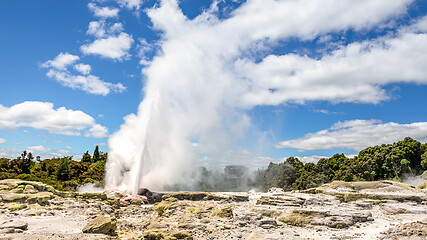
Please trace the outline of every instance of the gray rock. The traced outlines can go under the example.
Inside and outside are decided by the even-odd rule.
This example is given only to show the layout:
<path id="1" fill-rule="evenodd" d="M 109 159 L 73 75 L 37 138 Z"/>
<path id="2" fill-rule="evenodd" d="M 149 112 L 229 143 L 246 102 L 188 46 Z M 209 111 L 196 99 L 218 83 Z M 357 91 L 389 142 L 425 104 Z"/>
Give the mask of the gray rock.
<path id="1" fill-rule="evenodd" d="M 13 228 L 5 228 L 0 230 L 0 234 L 14 233 L 15 231 L 15 229 Z"/>
<path id="2" fill-rule="evenodd" d="M 28 227 L 28 223 L 19 221 L 15 222 L 11 221 L 13 222 L 6 222 L 0 225 L 0 229 L 5 229 L 9 228 L 18 229 L 26 230 Z"/>

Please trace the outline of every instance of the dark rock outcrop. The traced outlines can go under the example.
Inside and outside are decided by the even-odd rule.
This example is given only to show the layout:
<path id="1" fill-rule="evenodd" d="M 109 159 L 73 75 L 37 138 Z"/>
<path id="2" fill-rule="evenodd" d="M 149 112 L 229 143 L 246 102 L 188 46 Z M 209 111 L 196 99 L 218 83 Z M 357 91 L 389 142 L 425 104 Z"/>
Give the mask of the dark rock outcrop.
<path id="1" fill-rule="evenodd" d="M 148 201 L 148 203 L 152 204 L 163 201 L 162 200 L 162 196 L 165 195 L 161 193 L 151 192 L 149 189 L 145 188 L 140 188 L 137 194 L 143 196 L 147 197 Z"/>

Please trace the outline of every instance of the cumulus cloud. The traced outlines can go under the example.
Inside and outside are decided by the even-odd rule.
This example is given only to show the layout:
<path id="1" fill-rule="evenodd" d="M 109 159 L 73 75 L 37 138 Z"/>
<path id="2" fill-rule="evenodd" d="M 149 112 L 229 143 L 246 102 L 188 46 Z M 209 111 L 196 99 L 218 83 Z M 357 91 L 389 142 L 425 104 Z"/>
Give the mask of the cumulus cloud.
<path id="1" fill-rule="evenodd" d="M 68 66 L 78 60 L 80 58 L 78 56 L 74 56 L 67 53 L 66 54 L 60 53 L 54 60 L 50 60 L 42 64 L 42 67 L 49 68 L 49 71 L 47 72 L 47 76 L 54 79 L 60 83 L 64 86 L 69 87 L 73 89 L 80 89 L 88 93 L 97 95 L 101 95 L 105 96 L 112 92 L 121 92 L 127 88 L 120 83 L 115 84 L 103 81 L 98 77 L 93 75 L 89 75 L 91 70 L 91 66 L 87 64 L 82 64 L 82 63 L 74 65 L 74 69 L 84 75 L 73 75 L 67 70 L 67 66 Z"/>
<path id="2" fill-rule="evenodd" d="M 99 38 L 105 36 L 105 21 L 91 21 L 89 24 L 88 29 L 86 33 L 89 35 L 92 35 Z"/>
<path id="3" fill-rule="evenodd" d="M 0 144 L 6 143 L 8 141 L 6 139 L 2 138 L 0 138 Z"/>
<path id="4" fill-rule="evenodd" d="M 108 134 L 108 129 L 106 127 L 99 124 L 95 124 L 89 129 L 85 135 L 87 137 L 103 138 L 108 137 L 107 132 Z"/>
<path id="5" fill-rule="evenodd" d="M 46 62 L 41 65 L 42 67 L 47 68 L 51 67 L 60 70 L 66 70 L 67 66 L 71 65 L 72 64 L 80 59 L 78 56 L 67 53 L 61 53 L 53 59 Z"/>
<path id="6" fill-rule="evenodd" d="M 285 102 L 304 102 L 310 100 L 327 100 L 333 102 L 349 102 L 378 103 L 389 98 L 382 86 L 390 83 L 407 82 L 423 84 L 427 84 L 427 50 L 424 43 L 427 42 L 427 34 L 407 32 L 395 37 L 389 37 L 351 44 L 342 47 L 318 60 L 304 56 L 292 54 L 280 56 L 271 55 L 263 59 L 261 63 L 248 62 L 240 63 L 241 71 L 254 81 L 251 91 L 244 96 L 244 101 L 251 106 L 269 104 L 275 105 Z"/>
<path id="7" fill-rule="evenodd" d="M 337 148 L 346 149 L 351 149 L 355 151 L 359 151 L 367 147 L 387 143 L 391 143 L 402 140 L 406 137 L 410 136 L 420 141 L 427 142 L 427 122 L 418 122 L 407 124 L 401 124 L 392 122 L 384 123 L 378 120 L 349 120 L 351 121 L 337 122 L 328 129 L 322 130 L 315 133 L 306 134 L 304 137 L 292 140 L 283 141 L 277 144 L 276 147 L 281 148 L 292 148 L 297 149 L 300 151 L 326 149 L 333 149 Z"/>
<path id="8" fill-rule="evenodd" d="M 68 154 L 71 152 L 69 150 L 65 150 L 61 149 L 61 150 L 56 151 L 61 154 Z"/>
<path id="9" fill-rule="evenodd" d="M 116 0 L 116 1 L 121 7 L 125 7 L 130 10 L 139 10 L 142 5 L 143 1 L 144 0 Z"/>
<path id="10" fill-rule="evenodd" d="M 73 67 L 82 74 L 87 75 L 91 72 L 91 66 L 87 64 L 77 64 Z"/>
<path id="11" fill-rule="evenodd" d="M 55 71 L 54 69 L 50 69 L 47 74 L 48 77 L 53 78 L 60 83 L 65 86 L 74 89 L 80 89 L 88 93 L 97 95 L 101 95 L 105 96 L 109 94 L 111 91 L 116 92 L 121 92 L 126 89 L 121 83 L 113 84 L 114 83 L 105 82 L 99 79 L 99 77 L 92 75 L 72 75 L 66 72 L 60 71 Z"/>
<path id="12" fill-rule="evenodd" d="M 103 57 L 121 61 L 129 56 L 129 51 L 134 41 L 131 35 L 122 32 L 117 36 L 110 36 L 106 38 L 98 39 L 91 43 L 81 46 L 80 50 L 85 54 L 88 55 L 90 54 L 99 55 Z"/>
<path id="13" fill-rule="evenodd" d="M 36 145 L 38 146 L 29 146 L 27 147 L 27 151 L 36 152 L 50 152 L 51 150 L 51 149 L 41 145 Z"/>
<path id="14" fill-rule="evenodd" d="M 102 38 L 107 36 L 111 36 L 115 34 L 123 32 L 124 28 L 122 23 L 118 23 L 110 24 L 106 23 L 106 21 L 102 20 L 100 21 L 91 21 L 89 24 L 88 29 L 86 33 L 89 35 L 92 35 L 98 38 Z"/>
<path id="15" fill-rule="evenodd" d="M 86 137 L 104 137 L 106 133 L 107 129 L 95 122 L 94 118 L 81 111 L 68 109 L 62 107 L 55 109 L 53 104 L 48 102 L 27 101 L 14 105 L 8 108 L 0 104 L 0 129 L 11 129 L 21 127 L 30 127 L 36 129 L 46 130 L 50 133 L 56 134 L 80 136 L 84 130 L 91 133 Z"/>
<path id="16" fill-rule="evenodd" d="M 100 7 L 93 3 L 89 3 L 88 6 L 88 7 L 94 14 L 94 16 L 103 18 L 116 17 L 118 16 L 119 9 L 117 8 L 104 7 Z"/>

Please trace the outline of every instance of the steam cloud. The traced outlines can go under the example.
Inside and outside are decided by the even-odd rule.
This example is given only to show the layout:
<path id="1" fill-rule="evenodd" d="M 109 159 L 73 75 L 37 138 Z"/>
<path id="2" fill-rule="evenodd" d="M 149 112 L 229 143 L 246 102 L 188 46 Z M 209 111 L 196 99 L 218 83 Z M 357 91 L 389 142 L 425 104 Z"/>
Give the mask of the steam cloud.
<path id="1" fill-rule="evenodd" d="M 371 5 L 371 0 L 351 1 L 316 0 L 304 1 L 249 0 L 232 12 L 229 18 L 219 20 L 217 2 L 213 3 L 209 9 L 193 19 L 188 19 L 181 11 L 176 0 L 163 0 L 160 5 L 146 11 L 155 29 L 162 32 L 161 50 L 143 71 L 147 81 L 144 90 L 145 96 L 138 109 L 138 113 L 126 116 L 124 124 L 109 140 L 106 183 L 107 187 L 118 187 L 134 193 L 141 186 L 160 191 L 165 185 L 190 181 L 188 171 L 192 171 L 192 163 L 197 156 L 191 143 L 203 143 L 215 145 L 220 153 L 227 147 L 227 141 L 241 137 L 251 122 L 245 111 L 263 103 L 263 97 L 276 94 L 267 88 L 262 88 L 255 82 L 263 79 L 252 78 L 244 73 L 245 66 L 255 63 L 254 53 L 265 53 L 274 42 L 292 37 L 308 40 L 330 31 L 338 31 L 349 28 L 359 29 L 383 21 L 394 14 L 404 11 L 409 0 L 388 1 L 377 0 L 375 5 Z M 329 9 L 319 15 L 318 9 Z M 215 155 L 219 152 L 211 152 L 206 154 Z M 257 99 L 251 98 L 252 95 L 258 95 Z M 365 13 L 372 10 L 374 14 Z"/>

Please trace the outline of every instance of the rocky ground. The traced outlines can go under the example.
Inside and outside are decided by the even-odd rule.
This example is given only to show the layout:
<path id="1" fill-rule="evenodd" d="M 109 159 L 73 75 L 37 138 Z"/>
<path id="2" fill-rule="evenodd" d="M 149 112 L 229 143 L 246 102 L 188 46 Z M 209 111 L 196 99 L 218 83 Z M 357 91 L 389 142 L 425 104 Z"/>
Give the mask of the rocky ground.
<path id="1" fill-rule="evenodd" d="M 164 195 L 161 202 L 154 204 L 146 204 L 147 198 L 140 196 L 127 195 L 118 191 L 111 190 L 104 193 L 82 193 L 60 192 L 42 183 L 9 179 L 0 181 L 0 239 L 227 239 L 427 239 L 427 192 L 404 184 L 389 181 L 371 182 L 334 182 L 321 187 L 300 192 L 284 192 L 279 189 L 273 189 L 268 193 L 212 193 L 180 192 Z"/>

